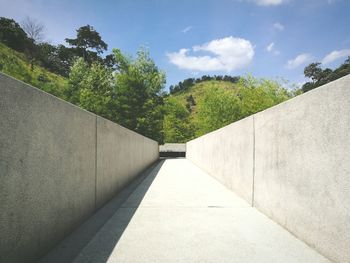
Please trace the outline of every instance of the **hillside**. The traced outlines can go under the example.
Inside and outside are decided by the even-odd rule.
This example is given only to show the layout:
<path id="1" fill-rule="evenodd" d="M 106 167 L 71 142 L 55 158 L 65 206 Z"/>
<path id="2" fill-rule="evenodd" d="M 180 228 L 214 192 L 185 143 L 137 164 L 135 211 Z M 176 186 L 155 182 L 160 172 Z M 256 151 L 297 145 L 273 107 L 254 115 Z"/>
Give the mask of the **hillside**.
<path id="1" fill-rule="evenodd" d="M 54 95 L 64 99 L 64 89 L 67 87 L 68 81 L 63 77 L 50 72 L 43 68 L 37 65 L 35 65 L 33 70 L 31 70 L 30 63 L 24 54 L 17 52 L 10 48 L 0 43 L 0 71 L 22 81 L 32 85 Z"/>
<path id="2" fill-rule="evenodd" d="M 148 72 L 136 71 L 143 73 L 135 80 L 128 70 L 119 73 L 116 77 L 111 70 L 102 64 L 96 63 L 88 64 L 81 59 L 76 62 L 72 68 L 73 81 L 68 86 L 68 79 L 50 72 L 38 65 L 31 69 L 30 62 L 25 55 L 0 44 L 0 71 L 32 85 L 56 96 L 71 102 L 87 110 L 95 113 L 161 142 L 174 143 L 182 143 L 217 129 L 286 100 L 294 95 L 278 82 L 264 79 L 257 79 L 250 76 L 241 78 L 225 76 L 212 78 L 204 75 L 201 79 L 186 79 L 173 89 L 172 93 L 161 98 L 156 95 L 145 102 L 144 98 L 139 96 L 139 92 L 133 93 L 134 83 L 147 77 Z M 138 68 L 137 59 L 129 65 Z M 145 87 L 141 81 L 137 87 Z M 160 89 L 162 81 L 155 85 Z M 135 96 L 134 100 L 129 100 L 129 96 Z M 155 79 L 164 79 L 160 72 L 160 77 Z M 164 104 L 160 103 L 164 98 Z M 118 86 L 117 82 L 123 84 Z"/>
<path id="3" fill-rule="evenodd" d="M 240 78 L 237 82 L 218 80 L 207 80 L 196 83 L 192 86 L 186 89 L 173 93 L 166 97 L 165 101 L 164 134 L 165 142 L 170 143 L 182 143 L 222 127 L 260 111 L 273 106 L 294 96 L 293 92 L 283 87 L 279 82 L 265 79 L 257 79 L 250 76 Z"/>
<path id="4" fill-rule="evenodd" d="M 187 90 L 180 92 L 172 94 L 168 96 L 173 98 L 186 107 L 190 114 L 190 118 L 191 118 L 193 122 L 197 122 L 198 116 L 198 107 L 196 106 L 203 104 L 203 100 L 210 90 L 215 90 L 217 89 L 226 91 L 236 95 L 237 91 L 237 86 L 231 82 L 227 81 L 210 80 L 202 82 L 196 84 Z M 192 96 L 193 100 L 192 104 L 188 99 Z"/>

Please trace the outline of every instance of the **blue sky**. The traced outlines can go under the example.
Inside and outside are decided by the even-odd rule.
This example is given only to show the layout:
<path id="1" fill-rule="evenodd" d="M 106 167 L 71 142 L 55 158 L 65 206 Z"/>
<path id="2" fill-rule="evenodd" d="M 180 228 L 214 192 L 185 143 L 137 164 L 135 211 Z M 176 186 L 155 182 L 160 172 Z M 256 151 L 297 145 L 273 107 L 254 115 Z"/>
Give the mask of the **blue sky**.
<path id="1" fill-rule="evenodd" d="M 75 37 L 75 29 L 87 24 L 94 26 L 108 44 L 110 50 L 115 47 L 129 54 L 134 54 L 140 46 L 147 46 L 156 64 L 167 73 L 167 87 L 189 77 L 198 77 L 204 74 L 221 74 L 240 75 L 249 73 L 259 77 L 273 78 L 282 77 L 294 83 L 304 83 L 303 70 L 308 63 L 316 61 L 323 62 L 323 66 L 333 68 L 341 64 L 350 54 L 350 0 L 344 0 L 171 0 L 102 0 L 98 1 L 86 0 L 0 0 L 0 16 L 10 17 L 21 23 L 28 15 L 43 23 L 46 28 L 46 40 L 56 43 L 64 43 L 64 37 Z"/>

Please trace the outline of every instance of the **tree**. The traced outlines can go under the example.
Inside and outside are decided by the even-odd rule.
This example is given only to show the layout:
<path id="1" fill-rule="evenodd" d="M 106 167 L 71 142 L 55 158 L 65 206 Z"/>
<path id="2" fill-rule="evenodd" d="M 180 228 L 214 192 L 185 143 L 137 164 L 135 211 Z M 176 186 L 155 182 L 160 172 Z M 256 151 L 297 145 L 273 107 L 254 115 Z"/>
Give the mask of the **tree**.
<path id="1" fill-rule="evenodd" d="M 33 72 L 35 59 L 36 58 L 38 50 L 37 44 L 41 42 L 43 40 L 44 36 L 44 26 L 33 18 L 27 17 L 22 23 L 22 27 L 26 33 L 29 39 L 27 47 L 27 50 L 28 56 L 30 60 L 31 69 Z"/>
<path id="2" fill-rule="evenodd" d="M 263 110 L 269 108 L 286 100 L 292 97 L 292 93 L 282 86 L 279 82 L 262 78 L 258 79 L 248 75 L 247 77 L 241 77 L 237 84 L 237 88 L 236 92 L 240 100 L 241 114 L 240 118 L 246 117 Z"/>
<path id="3" fill-rule="evenodd" d="M 67 77 L 69 76 L 70 69 L 76 59 L 76 54 L 72 48 L 68 48 L 62 45 L 56 46 L 46 42 L 41 42 L 36 47 L 37 51 L 36 53 L 35 60 L 43 67 L 54 73 Z"/>
<path id="4" fill-rule="evenodd" d="M 79 106 L 87 110 L 113 121 L 116 119 L 115 112 L 115 94 L 114 79 L 112 71 L 104 66 L 106 65 L 95 62 L 90 65 L 80 58 L 75 61 L 69 76 L 69 85 L 65 93 L 66 97 L 70 102 Z"/>
<path id="5" fill-rule="evenodd" d="M 58 69 L 56 64 L 58 64 L 59 63 L 57 55 L 57 47 L 48 43 L 44 42 L 37 45 L 38 52 L 37 53 L 36 58 L 40 63 L 41 66 L 53 72 L 57 73 Z"/>
<path id="6" fill-rule="evenodd" d="M 70 48 L 63 45 L 58 45 L 57 48 L 57 55 L 61 65 L 62 65 L 59 71 L 63 73 L 60 75 L 67 76 L 68 76 L 71 68 L 77 57 L 76 53 L 74 48 Z"/>
<path id="7" fill-rule="evenodd" d="M 77 31 L 77 38 L 73 39 L 66 38 L 65 40 L 67 43 L 75 48 L 77 55 L 82 57 L 90 63 L 97 60 L 99 54 L 106 50 L 107 50 L 107 45 L 102 39 L 99 33 L 90 25 L 80 27 Z"/>
<path id="8" fill-rule="evenodd" d="M 188 90 L 193 86 L 201 82 L 213 80 L 220 81 L 226 81 L 234 83 L 238 83 L 239 77 L 234 77 L 226 75 L 225 76 L 217 75 L 212 76 L 206 75 L 205 75 L 200 78 L 189 78 L 184 80 L 173 86 L 172 84 L 169 88 L 170 95 L 171 94 L 173 94 L 181 92 Z"/>
<path id="9" fill-rule="evenodd" d="M 206 90 L 202 101 L 198 102 L 198 130 L 196 135 L 199 136 L 217 129 L 222 127 L 239 119 L 241 115 L 240 102 L 238 97 L 233 93 L 223 89 L 219 88 L 213 88 Z"/>
<path id="10" fill-rule="evenodd" d="M 80 84 L 81 85 L 79 106 L 80 106 L 100 116 L 104 117 L 113 121 L 116 119 L 115 112 L 115 92 L 114 88 L 113 83 L 114 78 L 111 70 L 106 68 L 102 63 L 94 62 L 89 68 L 82 81 Z"/>
<path id="11" fill-rule="evenodd" d="M 33 44 L 37 44 L 43 41 L 44 37 L 44 33 L 45 29 L 44 25 L 32 18 L 28 17 L 22 22 L 21 26 L 26 33 L 29 39 L 30 38 L 35 43 Z"/>
<path id="12" fill-rule="evenodd" d="M 24 52 L 28 44 L 28 38 L 26 34 L 19 24 L 17 23 L 12 19 L 8 19 L 4 17 L 0 17 L 0 41 L 9 47 L 20 52 Z"/>
<path id="13" fill-rule="evenodd" d="M 198 99 L 196 109 L 197 115 L 198 117 L 196 125 L 196 136 L 199 136 L 224 126 L 260 111 L 275 105 L 292 97 L 292 93 L 285 88 L 278 82 L 265 79 L 257 79 L 250 76 L 245 77 L 241 77 L 238 83 L 232 88 L 225 88 L 221 86 L 215 86 L 214 84 L 205 90 L 204 94 L 202 99 Z"/>
<path id="14" fill-rule="evenodd" d="M 193 108 L 196 104 L 194 99 L 191 93 L 190 96 L 186 96 L 186 107 L 189 112 L 191 112 Z"/>
<path id="15" fill-rule="evenodd" d="M 350 55 L 339 67 L 334 70 L 331 77 L 332 81 L 339 78 L 344 76 L 350 74 Z"/>
<path id="16" fill-rule="evenodd" d="M 163 108 L 163 95 L 162 91 L 165 83 L 165 74 L 158 69 L 149 55 L 148 51 L 144 49 L 138 51 L 137 58 L 133 59 L 122 54 L 120 50 L 113 50 L 116 70 L 114 70 L 102 63 L 97 61 L 89 63 L 82 58 L 77 59 L 73 65 L 69 77 L 69 86 L 65 91 L 65 95 L 70 102 L 120 124 L 139 133 L 148 137 L 163 142 L 163 137 L 162 132 L 164 111 Z"/>
<path id="17" fill-rule="evenodd" d="M 306 92 L 313 89 L 318 87 L 335 80 L 348 74 L 350 74 L 350 56 L 344 63 L 334 70 L 328 69 L 330 68 L 323 69 L 320 67 L 321 63 L 312 63 L 305 67 L 304 72 L 305 77 L 311 78 L 311 82 L 306 82 L 302 87 L 302 92 Z"/>
<path id="18" fill-rule="evenodd" d="M 314 82 L 318 81 L 322 73 L 322 70 L 320 66 L 322 64 L 318 62 L 315 63 L 312 63 L 305 67 L 304 72 L 305 77 L 311 78 L 313 82 Z"/>
<path id="19" fill-rule="evenodd" d="M 84 78 L 88 75 L 89 67 L 87 63 L 81 58 L 80 58 L 76 60 L 71 69 L 69 76 L 68 88 L 65 91 L 65 97 L 66 95 L 68 101 L 76 105 L 80 105 L 80 95 L 81 91 L 83 88 L 83 84 Z"/>
<path id="20" fill-rule="evenodd" d="M 350 56 L 348 56 L 348 58 L 344 61 L 343 65 L 350 65 Z"/>
<path id="21" fill-rule="evenodd" d="M 190 117 L 190 113 L 179 101 L 172 97 L 168 97 L 165 101 L 165 113 L 163 125 L 164 141 L 168 143 L 183 143 L 193 138 L 194 138 L 195 127 L 191 122 Z"/>
<path id="22" fill-rule="evenodd" d="M 104 64 L 109 68 L 113 70 L 116 70 L 115 64 L 116 66 L 116 61 L 114 55 L 112 54 L 110 54 L 106 56 L 103 60 Z"/>
<path id="23" fill-rule="evenodd" d="M 163 121 L 162 106 L 162 93 L 165 83 L 165 74 L 157 68 L 154 62 L 149 56 L 148 50 L 141 48 L 137 53 L 136 59 L 123 55 L 119 49 L 113 49 L 117 69 L 116 80 L 116 100 L 117 122 L 128 128 L 140 133 L 155 140 L 162 141 L 162 127 Z"/>

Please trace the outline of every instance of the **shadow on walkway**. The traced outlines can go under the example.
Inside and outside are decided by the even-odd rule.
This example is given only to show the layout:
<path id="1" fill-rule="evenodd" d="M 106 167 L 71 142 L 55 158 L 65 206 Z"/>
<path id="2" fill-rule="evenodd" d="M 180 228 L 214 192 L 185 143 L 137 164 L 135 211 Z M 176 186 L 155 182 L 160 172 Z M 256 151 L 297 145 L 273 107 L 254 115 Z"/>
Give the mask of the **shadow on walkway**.
<path id="1" fill-rule="evenodd" d="M 111 200 L 86 221 L 77 229 L 68 236 L 40 260 L 38 261 L 41 263 L 52 263 L 73 262 L 75 259 L 96 235 L 106 223 L 113 219 L 113 215 L 121 208 L 125 202 L 136 189 L 138 194 L 133 199 L 133 205 L 132 209 L 123 209 L 123 213 L 122 220 L 118 220 L 118 225 L 112 235 L 108 234 L 108 242 L 103 242 L 102 246 L 103 250 L 98 256 L 98 262 L 106 262 L 132 218 L 143 198 L 162 166 L 165 160 L 164 159 L 160 159 L 144 171 L 135 179 Z"/>

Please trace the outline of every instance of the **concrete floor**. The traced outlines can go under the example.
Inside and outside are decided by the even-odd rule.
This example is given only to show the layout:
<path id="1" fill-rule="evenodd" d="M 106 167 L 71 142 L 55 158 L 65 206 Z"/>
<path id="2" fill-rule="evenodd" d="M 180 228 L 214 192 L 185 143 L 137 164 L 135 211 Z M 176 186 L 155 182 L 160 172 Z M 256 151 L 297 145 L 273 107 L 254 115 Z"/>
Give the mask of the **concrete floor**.
<path id="1" fill-rule="evenodd" d="M 126 262 L 130 263 L 147 262 L 155 263 L 174 262 L 256 262 L 263 263 L 282 262 L 286 263 L 291 262 L 331 262 L 322 256 L 248 204 L 186 159 L 168 159 L 159 163 L 143 181 L 124 199 L 119 208 L 113 211 L 107 221 L 75 255 L 73 262 Z M 50 253 L 54 255 L 69 254 L 70 243 L 61 246 L 60 250 Z M 52 258 L 47 260 L 54 263 Z"/>

